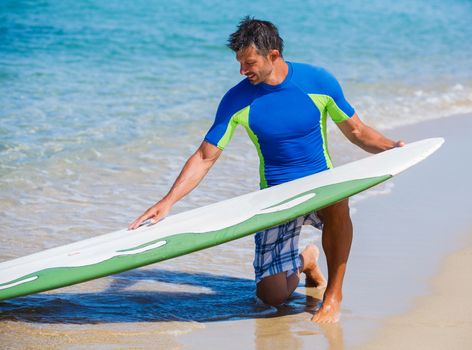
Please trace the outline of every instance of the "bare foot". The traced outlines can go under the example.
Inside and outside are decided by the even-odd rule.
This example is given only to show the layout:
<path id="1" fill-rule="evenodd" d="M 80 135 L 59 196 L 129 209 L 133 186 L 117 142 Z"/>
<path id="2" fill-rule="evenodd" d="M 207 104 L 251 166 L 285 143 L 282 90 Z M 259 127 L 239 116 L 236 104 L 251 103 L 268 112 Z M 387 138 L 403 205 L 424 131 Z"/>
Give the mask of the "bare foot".
<path id="1" fill-rule="evenodd" d="M 301 254 L 303 259 L 303 264 L 304 264 L 302 272 L 306 274 L 306 287 L 315 287 L 319 289 L 326 288 L 327 282 L 322 273 L 317 263 L 318 258 L 320 253 L 316 245 L 312 244 L 308 244 Z"/>
<path id="2" fill-rule="evenodd" d="M 321 306 L 315 313 L 311 320 L 311 321 L 319 323 L 334 323 L 338 322 L 340 318 L 340 314 L 341 302 L 333 299 L 328 300 L 330 301 L 324 300 Z"/>

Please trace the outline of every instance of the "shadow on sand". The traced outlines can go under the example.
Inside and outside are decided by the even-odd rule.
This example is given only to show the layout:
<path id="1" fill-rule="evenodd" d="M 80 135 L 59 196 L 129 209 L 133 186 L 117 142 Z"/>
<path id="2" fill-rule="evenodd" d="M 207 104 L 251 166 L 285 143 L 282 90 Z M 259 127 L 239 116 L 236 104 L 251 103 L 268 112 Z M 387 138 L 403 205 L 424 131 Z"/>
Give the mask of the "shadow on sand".
<path id="1" fill-rule="evenodd" d="M 146 322 L 189 321 L 206 322 L 238 319 L 275 317 L 290 314 L 294 314 L 313 309 L 320 299 L 317 295 L 312 296 L 295 293 L 285 305 L 275 308 L 256 302 L 254 281 L 250 279 L 199 273 L 191 273 L 156 269 L 151 270 L 135 270 L 112 276 L 112 281 L 108 288 L 100 292 L 84 293 L 46 293 L 27 296 L 0 302 L 0 320 L 10 320 L 40 323 L 85 324 L 131 322 Z M 137 283 L 145 283 L 146 287 L 141 291 Z"/>

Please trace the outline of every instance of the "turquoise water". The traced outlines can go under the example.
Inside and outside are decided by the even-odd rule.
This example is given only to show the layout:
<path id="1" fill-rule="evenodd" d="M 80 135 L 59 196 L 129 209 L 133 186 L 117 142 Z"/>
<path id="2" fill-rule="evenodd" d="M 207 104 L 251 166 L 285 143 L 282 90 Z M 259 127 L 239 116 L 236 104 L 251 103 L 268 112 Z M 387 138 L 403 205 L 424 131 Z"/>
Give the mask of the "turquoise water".
<path id="1" fill-rule="evenodd" d="M 367 123 L 388 132 L 389 128 L 472 111 L 472 25 L 472 3 L 468 1 L 301 1 L 297 2 L 237 1 L 62 1 L 2 1 L 0 10 L 0 261 L 121 228 L 166 192 L 186 159 L 198 145 L 211 123 L 219 100 L 225 91 L 240 80 L 238 65 L 225 43 L 240 18 L 247 14 L 274 21 L 286 42 L 285 59 L 325 66 L 339 78 L 349 99 Z M 247 239 L 214 248 L 210 255 L 204 252 L 160 264 L 159 269 L 178 271 L 176 276 L 167 278 L 167 287 L 161 295 L 179 295 L 175 302 L 167 300 L 167 309 L 159 308 L 160 300 L 151 292 L 158 286 L 153 273 L 131 273 L 78 286 L 55 296 L 44 294 L 13 302 L 6 318 L 51 323 L 96 323 L 180 320 L 174 314 L 182 301 L 193 296 L 187 290 L 206 274 L 233 277 L 208 279 L 206 288 L 221 289 L 226 294 L 214 311 L 215 319 L 233 319 L 243 315 L 266 315 L 252 302 L 252 240 Z M 200 187 L 175 208 L 179 211 L 257 189 L 258 182 L 257 156 L 246 135 L 239 130 L 221 160 Z M 202 321 L 212 320 L 208 311 L 220 296 L 201 290 L 199 301 L 205 310 L 189 301 L 191 308 L 179 318 Z M 359 156 L 342 147 L 334 152 L 334 158 L 344 161 Z M 292 304 L 293 312 L 300 313 L 304 307 L 298 297 Z M 16 311 L 20 304 L 25 310 L 19 315 Z M 238 307 L 231 306 L 231 300 L 238 300 Z M 144 312 L 152 302 L 152 313 Z M 123 311 L 139 310 L 129 316 Z M 94 315 L 108 304 L 110 308 Z"/>
<path id="2" fill-rule="evenodd" d="M 209 125 L 221 95 L 239 80 L 237 64 L 232 53 L 223 45 L 242 15 L 249 14 L 274 21 L 278 25 L 286 43 L 286 59 L 308 62 L 326 67 L 340 79 L 349 98 L 366 120 L 381 127 L 472 110 L 471 27 L 472 4 L 467 1 L 406 1 L 364 1 L 294 2 L 288 6 L 281 2 L 272 3 L 247 1 L 228 2 L 208 1 L 135 1 L 131 2 L 111 1 L 3 1 L 0 10 L 0 173 L 27 163 L 40 161 L 63 152 L 77 152 L 91 147 L 118 146 L 128 143 L 139 137 L 166 139 L 172 144 L 189 133 L 188 124 L 196 123 L 201 135 Z"/>

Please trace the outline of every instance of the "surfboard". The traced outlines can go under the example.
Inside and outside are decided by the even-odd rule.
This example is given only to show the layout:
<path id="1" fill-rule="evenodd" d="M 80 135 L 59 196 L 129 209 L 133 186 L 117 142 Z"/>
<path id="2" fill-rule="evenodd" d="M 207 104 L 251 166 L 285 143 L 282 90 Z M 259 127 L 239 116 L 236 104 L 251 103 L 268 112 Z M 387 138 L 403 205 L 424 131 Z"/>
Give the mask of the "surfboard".
<path id="1" fill-rule="evenodd" d="M 438 149 L 445 140 L 441 138 L 431 138 L 409 144 L 401 148 L 396 148 L 316 174 L 275 186 L 167 217 L 154 225 L 145 225 L 133 231 L 125 229 L 0 263 L 0 300 L 7 299 L 62 287 L 114 274 L 183 255 L 240 238 L 322 208 L 363 191 L 387 180 L 426 158 Z"/>

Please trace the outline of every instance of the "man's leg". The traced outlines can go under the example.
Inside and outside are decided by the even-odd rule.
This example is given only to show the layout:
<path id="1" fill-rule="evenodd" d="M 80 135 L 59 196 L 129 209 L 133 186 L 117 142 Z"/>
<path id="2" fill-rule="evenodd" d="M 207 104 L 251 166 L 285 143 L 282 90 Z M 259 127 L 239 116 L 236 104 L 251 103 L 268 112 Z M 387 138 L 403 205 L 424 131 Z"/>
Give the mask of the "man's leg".
<path id="1" fill-rule="evenodd" d="M 328 275 L 328 284 L 324 296 L 322 305 L 312 318 L 312 321 L 323 323 L 333 322 L 337 322 L 340 314 L 342 298 L 342 287 L 348 258 L 352 241 L 353 229 L 349 213 L 348 199 L 345 200 L 318 211 L 318 214 L 323 222 L 322 244 L 327 259 Z"/>
<path id="2" fill-rule="evenodd" d="M 309 244 L 300 255 L 302 265 L 298 270 L 287 277 L 287 272 L 281 272 L 277 274 L 263 278 L 257 285 L 256 292 L 257 296 L 265 303 L 273 306 L 279 305 L 286 301 L 288 297 L 292 294 L 299 284 L 300 274 L 305 273 L 307 277 L 307 285 L 319 287 L 324 287 L 326 282 L 317 264 L 319 253 L 318 249 L 314 244 Z"/>

